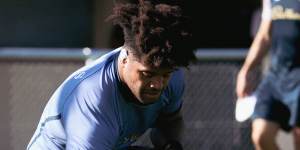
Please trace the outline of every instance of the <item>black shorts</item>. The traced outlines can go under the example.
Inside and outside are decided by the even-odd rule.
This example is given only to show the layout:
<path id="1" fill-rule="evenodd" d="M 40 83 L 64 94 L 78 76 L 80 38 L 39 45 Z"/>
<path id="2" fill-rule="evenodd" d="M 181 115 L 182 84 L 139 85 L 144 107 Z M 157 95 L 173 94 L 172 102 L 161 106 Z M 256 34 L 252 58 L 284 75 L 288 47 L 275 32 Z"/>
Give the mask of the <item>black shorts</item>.
<path id="1" fill-rule="evenodd" d="M 257 97 L 257 101 L 252 119 L 258 118 L 262 118 L 270 121 L 278 123 L 283 130 L 289 131 L 292 127 L 296 127 L 296 126 L 300 127 L 300 73 L 300 69 L 296 69 L 286 74 L 277 75 L 273 73 L 269 73 L 262 81 L 255 92 L 255 94 Z"/>

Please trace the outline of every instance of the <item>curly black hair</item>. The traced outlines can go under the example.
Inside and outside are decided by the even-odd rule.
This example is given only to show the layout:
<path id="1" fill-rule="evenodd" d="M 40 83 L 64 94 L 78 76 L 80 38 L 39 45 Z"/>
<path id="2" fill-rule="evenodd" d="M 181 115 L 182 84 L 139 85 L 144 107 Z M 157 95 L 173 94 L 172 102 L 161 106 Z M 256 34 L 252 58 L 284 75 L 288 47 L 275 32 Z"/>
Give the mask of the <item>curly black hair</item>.
<path id="1" fill-rule="evenodd" d="M 108 20 L 112 20 L 114 24 L 118 24 L 122 27 L 124 35 L 125 46 L 129 48 L 132 53 L 141 61 L 155 67 L 163 67 L 186 66 L 195 59 L 194 50 L 190 43 L 191 39 L 191 35 L 187 29 L 188 17 L 184 16 L 181 8 L 178 4 L 177 0 L 162 1 L 156 0 L 136 0 L 130 3 L 116 3 L 112 15 L 108 17 Z"/>

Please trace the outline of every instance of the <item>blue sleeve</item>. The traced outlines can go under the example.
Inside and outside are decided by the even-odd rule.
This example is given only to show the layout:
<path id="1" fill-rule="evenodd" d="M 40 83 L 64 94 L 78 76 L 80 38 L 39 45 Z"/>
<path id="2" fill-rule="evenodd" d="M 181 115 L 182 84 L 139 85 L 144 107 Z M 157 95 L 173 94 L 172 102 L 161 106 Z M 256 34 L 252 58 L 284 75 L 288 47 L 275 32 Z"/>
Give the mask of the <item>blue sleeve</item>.
<path id="1" fill-rule="evenodd" d="M 174 72 L 169 82 L 169 84 L 167 88 L 168 92 L 167 97 L 168 95 L 169 102 L 165 108 L 164 107 L 163 113 L 165 114 L 169 114 L 178 111 L 181 107 L 183 101 L 182 100 L 183 95 L 184 91 L 185 84 L 184 83 L 184 74 L 182 69 L 178 70 L 179 71 Z"/>
<path id="2" fill-rule="evenodd" d="M 81 84 L 72 93 L 68 98 L 63 108 L 62 119 L 65 130 L 67 136 L 66 147 L 67 150 L 72 150 L 76 149 L 85 150 L 109 150 L 113 149 L 116 144 L 118 137 L 119 130 L 117 120 L 114 111 L 112 103 L 112 98 L 105 95 L 105 93 L 99 93 L 100 88 L 91 88 L 90 85 Z"/>

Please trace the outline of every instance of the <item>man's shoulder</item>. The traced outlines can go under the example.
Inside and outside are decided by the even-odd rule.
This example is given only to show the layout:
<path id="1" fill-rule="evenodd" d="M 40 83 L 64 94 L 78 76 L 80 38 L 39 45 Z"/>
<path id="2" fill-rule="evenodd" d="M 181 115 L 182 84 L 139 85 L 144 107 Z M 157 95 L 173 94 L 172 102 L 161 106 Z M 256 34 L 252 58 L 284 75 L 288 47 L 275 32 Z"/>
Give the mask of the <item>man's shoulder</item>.
<path id="1" fill-rule="evenodd" d="M 95 91 L 100 94 L 106 90 L 107 90 L 114 85 L 110 82 L 113 80 L 114 76 L 108 73 L 110 71 L 106 70 L 110 68 L 111 67 L 104 67 L 110 64 L 112 64 L 113 59 L 112 57 L 116 54 L 116 50 L 113 51 L 108 53 L 101 57 L 91 64 L 85 66 L 79 69 L 73 73 L 63 82 L 59 88 L 60 93 L 64 93 L 64 95 L 70 95 L 70 94 L 75 92 L 80 93 L 89 93 Z"/>
<path id="2" fill-rule="evenodd" d="M 181 96 L 183 93 L 185 84 L 184 79 L 184 73 L 183 69 L 178 69 L 180 70 L 175 71 L 172 75 L 170 79 L 169 83 L 166 89 L 166 93 L 168 97 L 172 98 L 177 97 L 181 97 Z"/>
<path id="3" fill-rule="evenodd" d="M 179 69 L 173 73 L 170 79 L 168 87 L 169 86 L 173 88 L 175 88 L 179 87 L 184 86 L 184 73 L 183 69 Z"/>

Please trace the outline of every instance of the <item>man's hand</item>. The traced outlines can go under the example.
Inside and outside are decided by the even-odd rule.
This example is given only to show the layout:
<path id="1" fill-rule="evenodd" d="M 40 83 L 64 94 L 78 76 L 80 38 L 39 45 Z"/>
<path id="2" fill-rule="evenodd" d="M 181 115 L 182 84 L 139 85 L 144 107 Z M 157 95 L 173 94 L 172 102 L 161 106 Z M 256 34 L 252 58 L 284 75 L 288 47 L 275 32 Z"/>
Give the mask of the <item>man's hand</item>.
<path id="1" fill-rule="evenodd" d="M 251 93 L 253 89 L 253 84 L 251 84 L 250 74 L 248 70 L 242 69 L 241 69 L 239 73 L 238 73 L 236 86 L 236 90 L 237 96 L 238 98 L 242 98 L 246 96 L 249 96 Z"/>

